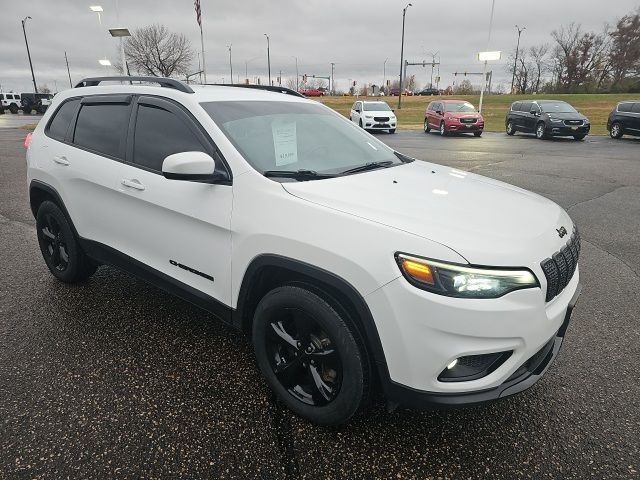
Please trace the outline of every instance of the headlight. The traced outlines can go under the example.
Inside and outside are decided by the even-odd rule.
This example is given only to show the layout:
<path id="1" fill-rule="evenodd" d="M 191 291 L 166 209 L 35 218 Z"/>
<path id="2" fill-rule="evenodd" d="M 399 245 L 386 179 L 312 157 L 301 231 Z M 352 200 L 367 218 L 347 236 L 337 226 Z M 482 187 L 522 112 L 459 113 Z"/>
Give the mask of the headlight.
<path id="1" fill-rule="evenodd" d="M 523 268 L 481 268 L 441 262 L 398 253 L 396 256 L 396 260 L 404 277 L 414 286 L 435 293 L 448 296 L 466 298 L 497 298 L 515 290 L 539 287 L 539 282 L 535 276 L 530 270 Z"/>
<path id="2" fill-rule="evenodd" d="M 374 117 L 371 115 L 365 115 L 365 118 L 369 118 L 370 119 Z"/>
<path id="3" fill-rule="evenodd" d="M 554 123 L 558 123 L 564 121 L 561 119 L 550 118 L 549 120 Z"/>

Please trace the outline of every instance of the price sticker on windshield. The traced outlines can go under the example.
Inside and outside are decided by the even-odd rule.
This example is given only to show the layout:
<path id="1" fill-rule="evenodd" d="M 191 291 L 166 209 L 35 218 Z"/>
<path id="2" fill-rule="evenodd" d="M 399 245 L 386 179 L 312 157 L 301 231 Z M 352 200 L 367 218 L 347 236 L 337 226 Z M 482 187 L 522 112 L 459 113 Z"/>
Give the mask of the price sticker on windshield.
<path id="1" fill-rule="evenodd" d="M 280 166 L 287 165 L 298 162 L 297 147 L 296 126 L 296 122 L 290 122 L 286 123 L 276 123 L 272 124 L 272 128 L 275 156 L 275 165 Z"/>

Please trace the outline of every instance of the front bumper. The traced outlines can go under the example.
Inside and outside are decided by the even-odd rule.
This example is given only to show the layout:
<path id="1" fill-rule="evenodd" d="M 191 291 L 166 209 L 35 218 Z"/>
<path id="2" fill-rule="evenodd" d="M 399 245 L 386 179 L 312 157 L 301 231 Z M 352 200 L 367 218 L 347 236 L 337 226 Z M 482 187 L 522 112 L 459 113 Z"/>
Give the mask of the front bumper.
<path id="1" fill-rule="evenodd" d="M 376 322 L 385 354 L 388 374 L 382 381 L 384 392 L 389 401 L 415 408 L 432 406 L 476 404 L 508 396 L 529 388 L 543 375 L 558 353 L 574 306 L 580 293 L 579 275 L 577 271 L 563 292 L 551 301 L 545 303 L 542 289 L 527 289 L 514 292 L 497 299 L 454 299 L 424 292 L 410 285 L 403 278 L 395 280 L 367 297 L 374 319 L 383 318 L 383 322 Z M 458 382 L 442 382 L 437 379 L 445 367 L 456 358 L 469 355 L 480 355 L 511 350 L 511 355 L 496 369 L 481 378 Z"/>
<path id="2" fill-rule="evenodd" d="M 378 129 L 382 130 L 389 129 L 396 129 L 397 119 L 395 118 L 391 118 L 387 121 L 377 121 L 374 119 L 368 119 L 364 118 L 363 121 L 365 129 Z"/>
<path id="3" fill-rule="evenodd" d="M 478 122 L 474 123 L 445 123 L 445 129 L 449 132 L 459 132 L 457 133 L 472 132 L 483 131 L 484 126 L 484 122 Z"/>
<path id="4" fill-rule="evenodd" d="M 590 130 L 590 124 L 579 126 L 574 127 L 562 125 L 556 126 L 552 124 L 546 126 L 546 134 L 550 136 L 564 136 L 583 135 L 587 135 Z"/>

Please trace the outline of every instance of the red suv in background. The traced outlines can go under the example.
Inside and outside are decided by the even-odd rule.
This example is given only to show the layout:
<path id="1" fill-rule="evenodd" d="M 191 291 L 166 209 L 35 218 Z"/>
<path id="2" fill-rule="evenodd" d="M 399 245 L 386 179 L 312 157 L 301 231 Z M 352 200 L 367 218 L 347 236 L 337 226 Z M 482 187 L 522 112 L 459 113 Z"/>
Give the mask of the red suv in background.
<path id="1" fill-rule="evenodd" d="M 468 102 L 461 100 L 438 100 L 430 103 L 426 109 L 424 121 L 424 130 L 426 134 L 433 129 L 439 131 L 440 135 L 444 136 L 453 132 L 460 133 L 471 132 L 477 137 L 481 136 L 484 128 L 484 120 L 481 114 L 477 112 L 474 106 Z"/>

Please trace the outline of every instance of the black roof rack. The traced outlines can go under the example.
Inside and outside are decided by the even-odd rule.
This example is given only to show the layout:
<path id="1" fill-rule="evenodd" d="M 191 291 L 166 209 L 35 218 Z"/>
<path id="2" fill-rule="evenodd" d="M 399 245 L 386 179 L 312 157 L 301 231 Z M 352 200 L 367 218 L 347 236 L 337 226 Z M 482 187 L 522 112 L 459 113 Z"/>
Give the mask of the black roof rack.
<path id="1" fill-rule="evenodd" d="M 270 91 L 278 93 L 306 98 L 304 95 L 291 89 L 285 87 L 277 86 L 262 85 L 248 84 L 205 84 L 207 85 L 218 86 L 233 87 L 237 87 Z"/>
<path id="2" fill-rule="evenodd" d="M 129 82 L 133 81 L 140 82 L 156 83 L 163 87 L 172 88 L 185 93 L 195 93 L 189 86 L 182 82 L 174 79 L 161 77 L 143 76 L 113 76 L 111 77 L 98 77 L 86 78 L 76 84 L 75 88 L 93 86 L 97 86 L 102 82 L 110 81 Z"/>

